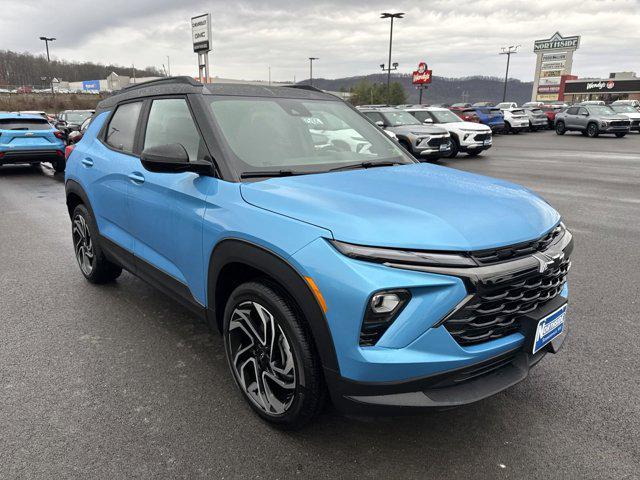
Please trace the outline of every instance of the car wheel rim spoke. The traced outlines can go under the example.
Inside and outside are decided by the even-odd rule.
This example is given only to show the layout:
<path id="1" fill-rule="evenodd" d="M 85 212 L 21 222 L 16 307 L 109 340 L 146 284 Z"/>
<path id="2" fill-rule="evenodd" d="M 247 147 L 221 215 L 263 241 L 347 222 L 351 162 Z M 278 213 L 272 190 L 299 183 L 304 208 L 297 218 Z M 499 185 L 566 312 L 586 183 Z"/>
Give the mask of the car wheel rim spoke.
<path id="1" fill-rule="evenodd" d="M 262 305 L 256 302 L 243 302 L 236 307 L 231 316 L 228 331 L 229 356 L 233 372 L 241 389 L 253 404 L 266 413 L 276 415 L 284 414 L 292 404 L 295 397 L 297 381 L 294 358 L 290 342 L 272 314 Z"/>

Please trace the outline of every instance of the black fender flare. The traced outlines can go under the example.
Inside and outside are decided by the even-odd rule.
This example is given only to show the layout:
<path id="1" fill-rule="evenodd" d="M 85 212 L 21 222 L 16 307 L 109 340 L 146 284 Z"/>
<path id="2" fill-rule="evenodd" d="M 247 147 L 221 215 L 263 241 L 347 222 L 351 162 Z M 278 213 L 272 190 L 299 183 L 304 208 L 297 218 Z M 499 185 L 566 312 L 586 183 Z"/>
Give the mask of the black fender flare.
<path id="1" fill-rule="evenodd" d="M 224 312 L 225 305 L 216 305 L 216 293 L 220 290 L 219 278 L 225 267 L 231 264 L 242 264 L 264 273 L 265 277 L 270 277 L 280 285 L 295 303 L 304 317 L 313 336 L 314 342 L 324 368 L 335 372 L 339 372 L 338 362 L 332 337 L 327 320 L 313 293 L 303 276 L 286 260 L 268 249 L 245 240 L 232 238 L 223 240 L 215 246 L 209 260 L 207 290 L 208 318 L 213 327 L 220 327 L 218 320 Z"/>
<path id="2" fill-rule="evenodd" d="M 67 180 L 65 183 L 65 200 L 70 218 L 73 213 L 71 209 L 70 198 L 71 194 L 78 196 L 94 218 L 96 218 L 92 209 L 88 196 L 83 188 L 77 181 L 71 180 Z"/>

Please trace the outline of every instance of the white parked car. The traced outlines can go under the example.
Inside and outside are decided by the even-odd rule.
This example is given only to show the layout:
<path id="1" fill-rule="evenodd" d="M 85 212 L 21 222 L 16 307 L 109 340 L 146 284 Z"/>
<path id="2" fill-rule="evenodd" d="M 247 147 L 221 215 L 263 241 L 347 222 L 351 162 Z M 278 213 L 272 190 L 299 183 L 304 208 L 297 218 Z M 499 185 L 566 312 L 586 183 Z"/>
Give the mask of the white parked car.
<path id="1" fill-rule="evenodd" d="M 492 147 L 492 135 L 491 128 L 480 123 L 470 122 L 465 121 L 457 115 L 446 108 L 436 107 L 410 107 L 405 110 L 410 113 L 421 122 L 428 125 L 435 124 L 445 129 L 450 133 L 452 140 L 451 152 L 448 158 L 453 158 L 460 152 L 466 153 L 470 156 L 475 156 Z"/>
<path id="2" fill-rule="evenodd" d="M 640 111 L 639 111 L 631 105 L 627 104 L 617 104 L 613 103 L 610 107 L 618 114 L 628 117 L 631 121 L 631 125 L 630 130 L 640 132 Z"/>
<path id="3" fill-rule="evenodd" d="M 535 101 L 529 101 L 531 102 L 526 102 L 522 105 L 523 109 L 525 107 L 540 107 L 544 105 L 544 103 L 543 102 Z"/>
<path id="4" fill-rule="evenodd" d="M 611 106 L 622 105 L 628 105 L 640 111 L 640 100 L 615 100 L 611 105 Z"/>
<path id="5" fill-rule="evenodd" d="M 507 108 L 502 110 L 504 116 L 505 126 L 504 130 L 507 134 L 510 132 L 516 134 L 528 128 L 529 128 L 529 117 L 522 108 Z"/>
<path id="6" fill-rule="evenodd" d="M 496 105 L 496 107 L 502 110 L 507 109 L 514 108 L 518 108 L 518 107 L 517 103 L 513 102 L 501 102 Z"/>
<path id="7" fill-rule="evenodd" d="M 605 104 L 605 102 L 600 100 L 587 100 L 589 101 L 584 101 L 577 104 L 578 105 L 597 105 L 604 106 Z"/>

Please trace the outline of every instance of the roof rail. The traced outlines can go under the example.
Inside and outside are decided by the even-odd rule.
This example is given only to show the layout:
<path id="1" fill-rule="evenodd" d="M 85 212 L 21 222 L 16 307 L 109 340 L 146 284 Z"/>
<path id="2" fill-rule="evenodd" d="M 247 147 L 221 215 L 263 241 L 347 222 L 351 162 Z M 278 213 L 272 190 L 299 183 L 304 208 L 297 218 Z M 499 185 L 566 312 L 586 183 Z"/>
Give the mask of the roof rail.
<path id="1" fill-rule="evenodd" d="M 202 84 L 194 79 L 190 77 L 186 76 L 174 76 L 172 77 L 165 77 L 153 80 L 147 81 L 137 84 L 133 84 L 123 88 L 117 93 L 121 92 L 130 91 L 137 88 L 141 88 L 149 86 L 154 86 L 165 83 L 172 84 L 184 84 L 194 86 L 202 86 Z"/>
<path id="2" fill-rule="evenodd" d="M 297 85 L 286 85 L 283 87 L 288 88 L 292 88 L 306 90 L 313 91 L 321 93 L 327 93 L 322 90 L 316 87 L 309 85 L 295 84 Z"/>

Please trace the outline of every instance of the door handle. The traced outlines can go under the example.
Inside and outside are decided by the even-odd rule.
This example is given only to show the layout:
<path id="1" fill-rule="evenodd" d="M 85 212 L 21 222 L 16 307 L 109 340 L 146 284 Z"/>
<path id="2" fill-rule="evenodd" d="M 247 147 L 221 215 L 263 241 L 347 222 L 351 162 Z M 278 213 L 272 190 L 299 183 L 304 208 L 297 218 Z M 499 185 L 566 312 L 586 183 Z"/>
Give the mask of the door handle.
<path id="1" fill-rule="evenodd" d="M 145 182 L 145 178 L 141 173 L 137 172 L 134 172 L 130 174 L 129 173 L 128 177 L 131 181 L 137 184 L 141 184 Z"/>
<path id="2" fill-rule="evenodd" d="M 91 167 L 94 165 L 94 161 L 90 158 L 86 157 L 80 162 L 85 166 L 87 167 Z"/>

